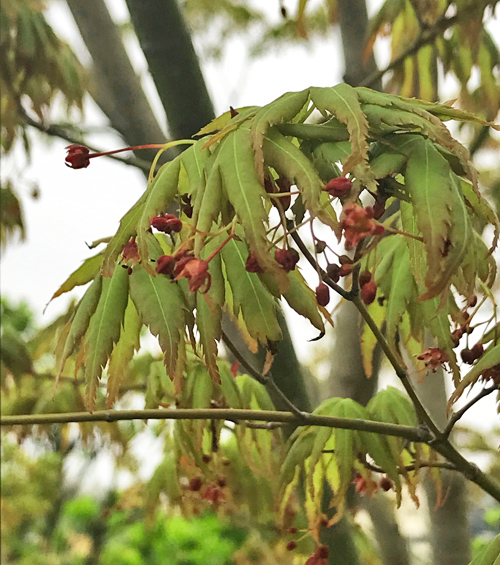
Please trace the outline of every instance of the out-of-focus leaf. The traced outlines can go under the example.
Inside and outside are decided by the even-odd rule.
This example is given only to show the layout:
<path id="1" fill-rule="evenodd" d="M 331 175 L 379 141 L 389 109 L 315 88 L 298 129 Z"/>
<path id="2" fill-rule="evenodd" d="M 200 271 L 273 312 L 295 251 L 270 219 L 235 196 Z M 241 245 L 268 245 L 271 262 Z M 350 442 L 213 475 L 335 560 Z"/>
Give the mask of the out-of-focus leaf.
<path id="1" fill-rule="evenodd" d="M 290 285 L 288 289 L 283 295 L 290 307 L 295 311 L 309 320 L 313 326 L 317 328 L 323 334 L 325 330 L 323 321 L 319 312 L 315 293 L 311 290 L 298 270 L 293 270 L 289 274 Z"/>
<path id="2" fill-rule="evenodd" d="M 19 378 L 24 374 L 29 374 L 33 372 L 32 360 L 24 342 L 17 333 L 10 331 L 3 331 L 0 342 L 0 356 L 2 364 L 10 371 L 15 378 Z"/>
<path id="3" fill-rule="evenodd" d="M 498 565 L 500 562 L 500 534 L 499 534 L 489 542 L 471 562 L 470 565 Z"/>

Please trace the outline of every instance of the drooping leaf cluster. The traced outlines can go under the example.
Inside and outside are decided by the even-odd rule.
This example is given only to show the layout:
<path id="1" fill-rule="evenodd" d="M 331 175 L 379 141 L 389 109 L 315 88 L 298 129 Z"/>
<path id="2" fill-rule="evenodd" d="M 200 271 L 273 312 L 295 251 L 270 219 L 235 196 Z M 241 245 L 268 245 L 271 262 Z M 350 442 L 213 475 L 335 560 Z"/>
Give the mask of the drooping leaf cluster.
<path id="1" fill-rule="evenodd" d="M 324 333 L 322 314 L 330 317 L 297 269 L 289 270 L 275 258 L 292 249 L 291 235 L 303 226 L 330 230 L 329 247 L 342 237 L 356 244 L 355 261 L 372 274 L 384 305 L 377 314 L 380 327 L 386 321 L 388 342 L 422 349 L 424 331 L 429 330 L 446 356 L 457 385 L 460 379 L 452 332 L 469 324 L 469 316 L 459 305 L 459 295 L 469 304 L 479 288 L 488 293 L 495 276 L 495 264 L 477 229 L 497 222 L 495 213 L 479 193 L 476 172 L 464 147 L 453 138 L 442 120 L 484 121 L 445 105 L 433 104 L 339 84 L 332 88 L 313 88 L 286 94 L 262 108 L 250 107 L 224 114 L 200 132 L 200 139 L 174 160 L 162 166 L 140 199 L 124 216 L 118 230 L 102 253 L 86 261 L 63 285 L 55 295 L 92 281 L 61 341 L 59 350 L 61 371 L 68 356 L 77 353 L 76 371 L 87 380 L 86 407 L 92 411 L 99 376 L 108 362 L 122 370 L 137 348 L 140 329 L 145 324 L 159 340 L 168 374 L 181 392 L 187 342 L 200 343 L 205 364 L 215 382 L 220 379 L 216 363 L 223 311 L 227 312 L 237 323 L 251 350 L 260 344 L 273 353 L 282 335 L 275 315 L 282 299 Z M 180 233 L 152 233 L 152 220 L 177 201 L 182 224 Z M 353 188 L 338 199 L 329 195 L 327 182 L 342 175 L 347 176 Z M 156 267 L 159 257 L 192 266 L 162 274 Z M 386 214 L 377 221 L 363 203 L 368 197 Z M 327 121 L 322 124 L 305 123 L 312 110 L 318 110 Z M 284 199 L 294 202 L 289 210 Z M 117 397 L 110 393 L 109 406 Z"/>

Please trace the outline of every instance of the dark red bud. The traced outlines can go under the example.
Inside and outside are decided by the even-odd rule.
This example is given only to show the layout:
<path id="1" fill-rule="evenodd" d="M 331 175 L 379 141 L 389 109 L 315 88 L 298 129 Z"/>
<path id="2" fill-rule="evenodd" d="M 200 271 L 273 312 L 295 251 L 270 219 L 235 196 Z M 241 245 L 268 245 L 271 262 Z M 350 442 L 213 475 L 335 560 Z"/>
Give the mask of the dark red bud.
<path id="1" fill-rule="evenodd" d="M 300 258 L 298 252 L 294 249 L 276 249 L 275 254 L 275 258 L 277 262 L 281 265 L 283 269 L 287 272 L 294 270 L 296 265 Z"/>
<path id="2" fill-rule="evenodd" d="M 153 227 L 159 231 L 169 234 L 173 232 L 180 232 L 182 228 L 182 221 L 172 214 L 168 214 L 164 216 L 156 216 L 152 218 L 150 223 L 152 227 Z"/>
<path id="3" fill-rule="evenodd" d="M 338 257 L 340 265 L 348 264 L 352 264 L 353 262 L 353 261 L 349 256 L 345 255 L 342 255 Z"/>
<path id="4" fill-rule="evenodd" d="M 384 476 L 380 481 L 380 483 L 379 484 L 381 489 L 386 492 L 392 489 L 393 485 L 393 483 L 388 477 Z"/>
<path id="5" fill-rule="evenodd" d="M 478 296 L 474 295 L 469 299 L 468 304 L 468 306 L 471 307 L 475 307 L 477 303 L 477 297 Z"/>
<path id="6" fill-rule="evenodd" d="M 374 226 L 371 233 L 374 235 L 383 235 L 385 232 L 385 228 L 382 224 L 378 224 Z"/>
<path id="7" fill-rule="evenodd" d="M 167 255 L 163 255 L 158 258 L 156 263 L 156 270 L 155 268 L 157 274 L 171 275 L 173 273 L 176 263 L 176 259 L 172 256 Z"/>
<path id="8" fill-rule="evenodd" d="M 361 289 L 361 298 L 365 304 L 369 305 L 375 300 L 377 291 L 377 287 L 374 281 L 368 281 Z"/>
<path id="9" fill-rule="evenodd" d="M 336 264 L 328 264 L 326 270 L 326 271 L 328 275 L 334 282 L 338 282 L 340 278 L 340 266 Z"/>
<path id="10" fill-rule="evenodd" d="M 479 342 L 478 342 L 471 348 L 471 352 L 472 352 L 475 358 L 475 359 L 479 359 L 483 354 L 484 350 L 483 345 Z"/>
<path id="11" fill-rule="evenodd" d="M 202 458 L 203 462 L 207 464 L 211 462 L 212 460 L 212 456 L 208 454 L 203 454 Z"/>
<path id="12" fill-rule="evenodd" d="M 88 167 L 90 163 L 89 157 L 90 151 L 87 147 L 81 145 L 77 145 L 73 144 L 66 147 L 67 153 L 65 160 L 65 164 L 69 167 L 75 169 L 79 169 Z"/>
<path id="13" fill-rule="evenodd" d="M 372 275 L 370 271 L 366 270 L 365 270 L 359 274 L 359 286 L 362 287 L 366 284 L 372 279 Z"/>
<path id="14" fill-rule="evenodd" d="M 353 265 L 348 263 L 344 263 L 346 264 L 342 264 L 339 270 L 339 273 L 340 277 L 344 277 L 350 275 L 353 269 Z"/>
<path id="15" fill-rule="evenodd" d="M 292 551 L 296 549 L 297 545 L 297 544 L 295 541 L 291 540 L 286 544 L 286 548 L 288 551 Z"/>
<path id="16" fill-rule="evenodd" d="M 464 363 L 472 365 L 476 359 L 475 355 L 470 349 L 466 348 L 461 351 L 461 357 Z"/>
<path id="17" fill-rule="evenodd" d="M 323 283 L 322 283 L 316 287 L 316 295 L 317 303 L 321 306 L 326 306 L 329 302 L 330 298 L 330 294 L 329 289 L 327 285 Z"/>
<path id="18" fill-rule="evenodd" d="M 292 534 L 296 534 L 298 530 L 297 527 L 293 526 L 292 526 L 287 529 L 287 533 Z"/>
<path id="19" fill-rule="evenodd" d="M 218 486 L 222 488 L 224 488 L 226 486 L 227 482 L 226 478 L 224 477 L 220 477 L 217 481 Z"/>
<path id="20" fill-rule="evenodd" d="M 245 268 L 247 272 L 256 273 L 262 273 L 265 271 L 264 270 L 259 263 L 255 255 L 251 252 L 248 257 L 246 261 Z"/>
<path id="21" fill-rule="evenodd" d="M 338 177 L 330 180 L 323 188 L 323 190 L 327 191 L 331 196 L 340 197 L 344 196 L 351 190 L 352 186 L 351 180 L 345 177 Z"/>
<path id="22" fill-rule="evenodd" d="M 315 243 L 315 249 L 316 253 L 321 253 L 325 250 L 326 246 L 326 242 L 325 242 L 321 240 L 317 240 Z"/>
<path id="23" fill-rule="evenodd" d="M 189 490 L 190 490 L 195 492 L 200 490 L 202 486 L 202 479 L 199 477 L 192 477 L 189 482 Z"/>
<path id="24" fill-rule="evenodd" d="M 329 548 L 325 545 L 321 545 L 317 550 L 316 552 L 318 557 L 322 559 L 327 559 L 329 554 Z"/>

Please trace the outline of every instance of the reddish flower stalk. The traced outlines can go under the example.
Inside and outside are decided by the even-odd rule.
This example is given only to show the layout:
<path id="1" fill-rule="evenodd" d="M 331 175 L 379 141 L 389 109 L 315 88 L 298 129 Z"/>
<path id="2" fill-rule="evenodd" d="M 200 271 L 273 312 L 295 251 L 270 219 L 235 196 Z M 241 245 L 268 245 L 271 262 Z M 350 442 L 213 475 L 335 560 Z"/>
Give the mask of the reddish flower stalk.
<path id="1" fill-rule="evenodd" d="M 206 260 L 208 264 L 218 252 L 234 237 L 234 233 L 232 233 L 216 248 L 218 249 L 214 250 Z"/>
<path id="2" fill-rule="evenodd" d="M 85 168 L 89 166 L 91 158 L 102 156 L 111 155 L 126 151 L 133 151 L 141 149 L 158 149 L 163 148 L 165 144 L 149 144 L 137 146 L 132 146 L 128 147 L 105 152 L 90 153 L 90 149 L 82 145 L 73 144 L 66 147 L 67 153 L 65 160 L 65 164 L 69 167 L 75 169 Z"/>

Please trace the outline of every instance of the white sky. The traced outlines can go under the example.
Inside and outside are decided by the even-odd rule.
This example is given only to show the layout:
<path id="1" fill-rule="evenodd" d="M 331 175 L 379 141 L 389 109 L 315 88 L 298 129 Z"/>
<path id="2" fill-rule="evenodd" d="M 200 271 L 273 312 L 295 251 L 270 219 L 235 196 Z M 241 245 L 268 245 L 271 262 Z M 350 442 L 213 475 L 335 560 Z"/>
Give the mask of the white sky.
<path id="1" fill-rule="evenodd" d="M 140 172 L 105 158 L 93 160 L 87 169 L 73 170 L 64 165 L 66 141 L 45 137 L 33 132 L 32 161 L 27 165 L 22 147 L 17 146 L 10 156 L 2 160 L 1 178 L 14 178 L 22 198 L 27 229 L 27 242 L 20 244 L 10 244 L 2 255 L 0 287 L 2 292 L 14 301 L 26 299 L 40 321 L 47 323 L 66 308 L 70 298 L 66 295 L 52 303 L 42 318 L 43 308 L 57 288 L 84 259 L 96 252 L 88 250 L 86 243 L 115 233 L 120 219 L 145 189 L 145 179 Z M 285 48 L 252 61 L 247 56 L 244 41 L 232 40 L 221 62 L 204 62 L 204 74 L 218 114 L 226 111 L 229 106 L 262 105 L 280 96 L 283 92 L 302 89 L 311 85 L 326 86 L 341 82 L 343 60 L 339 32 L 333 31 L 330 37 L 299 46 Z M 86 53 L 75 25 L 64 2 L 54 2 L 48 13 L 49 20 L 59 34 L 71 43 L 85 61 Z M 146 74 L 146 66 L 142 53 L 134 41 L 130 41 L 129 48 L 136 68 L 144 79 L 144 86 L 151 96 L 155 110 L 163 124 L 161 107 L 155 94 L 151 79 Z M 294 317 L 289 324 L 300 356 L 309 354 L 307 340 L 315 334 L 307 328 L 304 337 L 302 319 Z M 484 414 L 494 414 L 494 402 L 491 396 L 475 410 L 471 410 L 464 421 L 479 423 L 481 428 L 491 426 L 491 418 L 484 419 Z M 84 124 L 94 126 L 105 126 L 106 120 L 94 103 L 89 98 L 86 103 Z M 94 135 L 89 141 L 104 149 L 114 149 L 122 146 L 121 140 L 113 133 Z M 108 2 L 115 19 L 123 21 L 127 12 L 123 0 Z M 266 6 L 275 17 L 279 17 L 279 1 L 254 0 L 260 6 Z M 34 200 L 28 197 L 33 181 L 40 187 L 40 199 Z M 389 56 L 382 45 L 378 50 L 379 64 L 384 64 Z M 381 2 L 377 0 L 369 3 L 371 13 Z M 285 3 L 290 9 L 298 3 L 294 0 Z M 81 296 L 81 289 L 71 296 Z M 82 119 L 75 115 L 78 124 Z"/>

